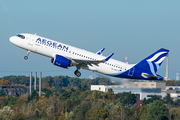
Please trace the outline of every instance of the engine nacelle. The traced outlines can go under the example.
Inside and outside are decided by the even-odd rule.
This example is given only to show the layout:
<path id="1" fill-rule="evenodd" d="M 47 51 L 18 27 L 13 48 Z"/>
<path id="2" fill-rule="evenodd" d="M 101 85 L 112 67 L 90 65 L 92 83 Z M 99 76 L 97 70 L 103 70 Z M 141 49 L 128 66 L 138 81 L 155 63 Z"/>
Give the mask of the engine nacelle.
<path id="1" fill-rule="evenodd" d="M 64 68 L 68 68 L 68 66 L 71 66 L 71 60 L 68 59 L 60 55 L 56 55 L 54 59 L 51 60 L 51 61 L 53 64 Z"/>

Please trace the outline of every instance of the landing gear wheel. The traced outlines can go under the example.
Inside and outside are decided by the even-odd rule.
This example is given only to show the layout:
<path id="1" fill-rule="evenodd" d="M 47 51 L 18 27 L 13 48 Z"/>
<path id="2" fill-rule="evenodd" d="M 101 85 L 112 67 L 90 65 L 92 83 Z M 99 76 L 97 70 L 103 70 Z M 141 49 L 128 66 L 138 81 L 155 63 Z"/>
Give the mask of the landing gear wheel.
<path id="1" fill-rule="evenodd" d="M 28 58 L 28 56 L 25 56 L 24 59 L 27 60 Z"/>
<path id="2" fill-rule="evenodd" d="M 78 71 L 80 70 L 77 70 L 73 73 L 78 77 L 82 76 L 80 75 L 82 74 Z"/>
<path id="3" fill-rule="evenodd" d="M 30 53 L 29 49 L 27 53 L 27 55 L 23 58 L 26 60 L 27 60 Z"/>

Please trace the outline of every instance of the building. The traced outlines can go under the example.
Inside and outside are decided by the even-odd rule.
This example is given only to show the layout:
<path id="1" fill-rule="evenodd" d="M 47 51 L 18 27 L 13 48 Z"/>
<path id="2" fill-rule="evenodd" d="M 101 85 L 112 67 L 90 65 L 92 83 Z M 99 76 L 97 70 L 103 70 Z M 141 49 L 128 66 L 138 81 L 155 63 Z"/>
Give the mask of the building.
<path id="1" fill-rule="evenodd" d="M 118 85 L 91 85 L 91 90 L 97 90 L 105 92 L 107 92 L 109 88 L 112 88 L 115 94 L 120 93 L 126 92 L 130 92 L 137 95 L 138 97 L 139 95 L 139 99 L 142 100 L 145 98 L 147 99 L 151 97 L 153 95 L 157 95 L 162 97 L 162 98 L 166 96 L 166 93 L 162 93 L 161 88 L 155 88 L 157 87 L 152 88 L 138 87 L 135 85 L 133 86 L 131 82 L 130 84 Z"/>
<path id="2" fill-rule="evenodd" d="M 166 86 L 166 91 L 171 90 L 180 90 L 180 86 Z"/>
<path id="3" fill-rule="evenodd" d="M 171 97 L 171 99 L 172 97 L 174 101 L 175 100 L 180 99 L 180 86 L 166 86 L 166 93 L 169 93 Z"/>
<path id="4" fill-rule="evenodd" d="M 161 88 L 162 93 L 164 91 L 166 91 L 166 89 L 165 82 L 130 82 L 130 84 L 134 85 L 140 88 Z"/>
<path id="5" fill-rule="evenodd" d="M 157 95 L 163 97 L 161 98 L 165 97 L 168 92 L 173 99 L 174 100 L 180 99 L 180 86 L 165 86 L 165 82 L 131 82 L 121 85 L 91 85 L 91 90 L 97 90 L 105 92 L 107 92 L 109 88 L 112 88 L 115 94 L 120 93 L 126 92 L 130 92 L 134 94 L 138 94 L 136 95 L 139 96 L 139 99 L 142 100 L 145 98 L 147 99 L 151 97 L 153 95 Z"/>

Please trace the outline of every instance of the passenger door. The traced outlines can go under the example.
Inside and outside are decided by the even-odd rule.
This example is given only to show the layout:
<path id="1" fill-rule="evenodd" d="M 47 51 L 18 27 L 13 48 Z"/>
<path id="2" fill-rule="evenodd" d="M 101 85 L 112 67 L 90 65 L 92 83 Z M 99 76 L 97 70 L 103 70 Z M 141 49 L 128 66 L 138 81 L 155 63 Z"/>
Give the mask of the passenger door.
<path id="1" fill-rule="evenodd" d="M 29 38 L 28 45 L 33 46 L 34 44 L 34 39 L 36 39 L 32 36 Z"/>

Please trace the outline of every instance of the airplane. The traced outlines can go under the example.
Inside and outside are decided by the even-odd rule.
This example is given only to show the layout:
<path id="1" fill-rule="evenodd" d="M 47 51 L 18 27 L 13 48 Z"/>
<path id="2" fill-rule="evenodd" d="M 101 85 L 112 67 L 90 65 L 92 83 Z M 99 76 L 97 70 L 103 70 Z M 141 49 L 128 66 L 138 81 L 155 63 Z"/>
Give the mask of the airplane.
<path id="1" fill-rule="evenodd" d="M 80 69 L 84 69 L 114 77 L 124 78 L 131 79 L 152 80 L 163 80 L 163 77 L 157 74 L 156 73 L 162 63 L 168 54 L 169 50 L 162 48 L 158 50 L 138 63 L 136 64 L 129 64 L 116 60 L 112 59 L 113 53 L 106 57 L 102 55 L 102 54 L 105 49 L 105 48 L 100 49 L 97 53 L 94 53 L 75 47 L 59 42 L 43 37 L 39 36 L 35 34 L 24 33 L 13 36 L 9 38 L 10 42 L 19 47 L 23 49 L 27 50 L 27 55 L 23 59 L 27 60 L 30 53 L 31 52 L 32 52 L 51 58 L 51 62 L 55 65 L 64 68 L 66 68 L 74 66 L 76 67 L 74 74 L 78 77 L 82 76 L 81 75 Z"/>

